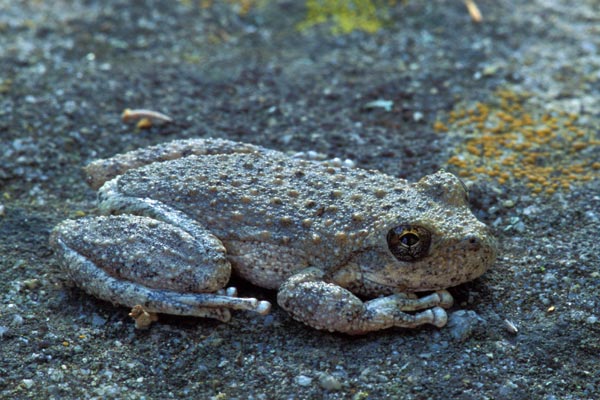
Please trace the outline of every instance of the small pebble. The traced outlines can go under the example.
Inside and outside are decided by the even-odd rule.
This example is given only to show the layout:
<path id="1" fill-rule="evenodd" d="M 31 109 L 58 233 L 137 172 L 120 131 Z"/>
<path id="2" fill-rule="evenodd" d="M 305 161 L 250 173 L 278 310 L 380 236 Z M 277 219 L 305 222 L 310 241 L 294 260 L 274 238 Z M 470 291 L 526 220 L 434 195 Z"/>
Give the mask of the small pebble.
<path id="1" fill-rule="evenodd" d="M 388 112 L 392 110 L 394 105 L 394 102 L 390 100 L 380 99 L 366 103 L 364 106 L 365 109 L 373 109 L 380 108 Z"/>
<path id="2" fill-rule="evenodd" d="M 359 378 L 364 381 L 367 381 L 368 379 L 368 377 L 371 373 L 372 372 L 369 367 L 366 367 L 365 369 L 361 371 Z"/>
<path id="3" fill-rule="evenodd" d="M 355 168 L 356 166 L 356 162 L 351 159 L 345 159 L 342 164 L 344 167 L 351 168 Z"/>
<path id="4" fill-rule="evenodd" d="M 299 375 L 295 378 L 295 382 L 300 386 L 309 386 L 312 382 L 312 378 L 308 377 L 304 375 Z"/>
<path id="5" fill-rule="evenodd" d="M 27 389 L 31 389 L 33 387 L 34 381 L 31 379 L 24 379 L 21 381 L 23 386 Z"/>
<path id="6" fill-rule="evenodd" d="M 75 113 L 77 111 L 78 107 L 76 102 L 71 100 L 67 101 L 66 101 L 63 106 L 63 109 L 65 113 L 71 115 Z"/>
<path id="7" fill-rule="evenodd" d="M 105 324 L 106 324 L 107 320 L 99 315 L 95 313 L 94 313 L 92 317 L 92 325 L 97 327 L 102 326 Z"/>
<path id="8" fill-rule="evenodd" d="M 486 324 L 486 321 L 475 312 L 471 310 L 458 310 L 450 315 L 448 323 L 449 332 L 454 339 L 462 342 L 469 338 L 476 329 L 477 328 Z"/>
<path id="9" fill-rule="evenodd" d="M 329 374 L 323 373 L 319 376 L 319 383 L 322 388 L 326 390 L 335 391 L 340 390 L 342 386 L 341 382 L 333 376 Z"/>
<path id="10" fill-rule="evenodd" d="M 40 285 L 40 280 L 35 278 L 31 279 L 27 279 L 23 281 L 24 286 L 28 289 L 31 290 L 33 290 L 39 287 Z"/>
<path id="11" fill-rule="evenodd" d="M 18 314 L 15 314 L 13 317 L 12 322 L 14 326 L 18 326 L 23 324 L 24 320 L 22 316 Z"/>
<path id="12" fill-rule="evenodd" d="M 505 200 L 502 204 L 502 206 L 506 208 L 510 208 L 514 207 L 515 203 L 514 201 L 509 199 L 510 200 Z"/>
<path id="13" fill-rule="evenodd" d="M 270 327 L 274 322 L 274 318 L 272 314 L 267 314 L 263 319 L 263 326 L 266 327 Z"/>
<path id="14" fill-rule="evenodd" d="M 515 230 L 516 231 L 520 233 L 524 233 L 526 231 L 526 227 L 524 223 L 522 221 L 518 221 L 513 227 Z"/>

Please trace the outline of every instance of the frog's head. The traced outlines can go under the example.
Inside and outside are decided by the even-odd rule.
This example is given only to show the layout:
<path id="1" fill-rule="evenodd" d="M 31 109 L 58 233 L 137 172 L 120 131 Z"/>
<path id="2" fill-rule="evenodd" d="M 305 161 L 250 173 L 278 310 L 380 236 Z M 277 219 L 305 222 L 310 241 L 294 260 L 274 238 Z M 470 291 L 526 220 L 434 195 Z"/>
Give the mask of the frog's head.
<path id="1" fill-rule="evenodd" d="M 364 285 L 368 286 L 389 288 L 395 291 L 415 291 L 438 290 L 454 286 L 471 280 L 483 274 L 496 259 L 496 243 L 487 226 L 477 220 L 468 207 L 468 198 L 465 186 L 456 176 L 444 171 L 440 171 L 435 174 L 427 176 L 416 183 L 409 186 L 398 198 L 397 206 L 380 221 L 370 235 L 368 240 L 369 250 L 357 255 L 354 261 L 359 265 Z"/>

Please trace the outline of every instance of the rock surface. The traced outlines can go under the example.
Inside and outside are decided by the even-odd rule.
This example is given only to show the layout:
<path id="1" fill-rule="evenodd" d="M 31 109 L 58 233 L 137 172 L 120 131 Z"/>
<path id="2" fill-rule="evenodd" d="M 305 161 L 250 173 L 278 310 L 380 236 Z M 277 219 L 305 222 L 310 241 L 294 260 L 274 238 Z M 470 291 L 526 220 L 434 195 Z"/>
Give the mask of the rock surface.
<path id="1" fill-rule="evenodd" d="M 600 291 L 598 226 L 600 203 L 598 126 L 600 101 L 600 14 L 596 0 L 478 1 L 484 20 L 473 24 L 461 1 L 403 2 L 363 1 L 378 6 L 378 13 L 361 15 L 285 1 L 188 1 L 20 2 L 0 0 L 0 398 L 251 398 L 323 398 L 590 399 L 599 397 Z M 136 332 L 126 310 L 97 300 L 64 282 L 48 244 L 49 231 L 60 220 L 94 213 L 95 196 L 84 181 L 81 167 L 93 159 L 169 140 L 202 136 L 222 137 L 294 153 L 314 151 L 413 181 L 444 166 L 465 178 L 475 214 L 493 228 L 502 246 L 499 260 L 480 280 L 452 289 L 457 310 L 473 311 L 488 323 L 458 342 L 450 329 L 391 330 L 357 338 L 319 332 L 296 323 L 277 308 L 266 319 L 238 312 L 228 324 L 192 318 L 163 317 L 150 330 Z M 169 114 L 173 123 L 155 122 L 143 129 L 120 121 L 125 108 L 145 108 Z M 274 293 L 234 282 L 242 295 L 274 301 Z M 505 318 L 518 326 L 517 334 L 506 331 Z M 298 385 L 299 375 L 313 379 L 309 385 Z M 305 2 L 314 6 L 330 2 Z"/>

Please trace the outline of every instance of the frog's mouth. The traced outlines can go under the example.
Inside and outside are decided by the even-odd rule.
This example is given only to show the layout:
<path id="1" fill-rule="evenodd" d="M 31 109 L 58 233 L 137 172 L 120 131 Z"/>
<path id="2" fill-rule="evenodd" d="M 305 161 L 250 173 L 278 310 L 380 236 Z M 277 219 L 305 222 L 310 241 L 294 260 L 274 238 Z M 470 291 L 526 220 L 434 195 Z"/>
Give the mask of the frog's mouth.
<path id="1" fill-rule="evenodd" d="M 389 277 L 383 277 L 375 274 L 363 273 L 363 284 L 367 287 L 377 287 L 382 289 L 386 288 L 385 292 L 393 293 L 410 292 L 424 291 L 439 290 L 444 288 L 431 287 L 431 285 L 425 285 L 425 282 L 419 280 L 419 285 L 407 285 L 405 279 L 402 283 L 398 282 L 398 283 L 391 281 Z"/>
<path id="2" fill-rule="evenodd" d="M 376 293 L 379 295 L 387 295 L 395 293 L 407 292 L 411 292 L 416 291 L 407 285 L 402 283 L 398 283 L 391 281 L 389 277 L 385 277 L 375 274 L 367 272 L 363 272 L 361 275 L 362 284 L 366 290 L 370 293 Z M 421 290 L 430 290 L 428 289 L 418 289 Z"/>
<path id="3" fill-rule="evenodd" d="M 413 269 L 400 272 L 396 264 L 386 265 L 383 271 L 375 272 L 363 271 L 362 276 L 363 284 L 366 286 L 377 287 L 386 292 L 413 292 L 434 291 L 446 289 L 463 283 L 471 280 L 482 274 L 485 269 L 480 272 L 472 274 L 465 271 L 456 271 L 440 270 L 440 274 L 424 273 L 417 267 Z"/>
<path id="4" fill-rule="evenodd" d="M 491 245 L 481 249 L 469 259 L 459 255 L 426 262 L 400 266 L 396 263 L 386 264 L 382 269 L 374 271 L 362 269 L 362 279 L 365 286 L 371 285 L 389 289 L 393 289 L 397 292 L 416 292 L 441 290 L 456 286 L 473 280 L 485 273 L 495 260 L 496 253 Z M 469 267 L 465 268 L 466 263 Z"/>

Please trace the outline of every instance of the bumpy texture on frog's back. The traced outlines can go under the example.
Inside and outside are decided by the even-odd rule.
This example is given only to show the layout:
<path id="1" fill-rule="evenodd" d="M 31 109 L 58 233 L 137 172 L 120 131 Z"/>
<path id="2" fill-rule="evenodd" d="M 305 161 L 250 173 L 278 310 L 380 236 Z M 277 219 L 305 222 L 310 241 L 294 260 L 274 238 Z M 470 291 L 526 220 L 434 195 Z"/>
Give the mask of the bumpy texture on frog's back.
<path id="1" fill-rule="evenodd" d="M 316 162 L 252 153 L 241 154 L 191 156 L 181 159 L 153 164 L 129 171 L 119 178 L 117 189 L 121 195 L 141 198 L 150 197 L 180 210 L 201 223 L 222 241 L 232 240 L 266 242 L 299 249 L 325 267 L 342 264 L 346 254 L 364 247 L 367 236 L 376 230 L 375 226 L 388 220 L 409 219 L 414 216 L 415 211 L 411 209 L 421 196 L 403 180 L 372 171 L 328 166 Z"/>
<path id="2" fill-rule="evenodd" d="M 132 169 L 153 163 L 177 159 L 193 155 L 244 153 L 259 152 L 271 155 L 275 157 L 283 155 L 280 152 L 246 143 L 237 142 L 216 138 L 176 140 L 119 154 L 109 158 L 96 160 L 84 167 L 88 184 L 94 189 L 98 189 L 106 182 Z"/>
<path id="3" fill-rule="evenodd" d="M 387 275 L 390 284 L 404 286 L 409 282 L 422 289 L 435 288 L 446 283 L 458 284 L 472 276 L 476 267 L 479 275 L 488 263 L 485 259 L 477 260 L 478 266 L 472 265 L 471 246 L 463 244 L 466 237 L 480 236 L 485 228 L 469 211 L 464 189 L 455 177 L 447 173 L 432 175 L 414 184 L 374 171 L 329 166 L 322 163 L 290 158 L 277 151 L 267 154 L 260 153 L 190 156 L 181 159 L 152 164 L 128 171 L 117 180 L 118 195 L 133 198 L 129 203 L 135 204 L 135 198 L 151 198 L 181 211 L 201 224 L 224 243 L 230 252 L 239 254 L 241 243 L 272 244 L 286 253 L 294 252 L 298 265 L 317 265 L 325 271 L 344 264 L 362 252 L 361 264 L 379 268 L 392 268 Z M 387 249 L 386 236 L 389 229 L 402 224 L 417 224 L 425 227 L 432 233 L 433 239 L 428 259 L 418 263 L 404 263 L 403 272 L 399 275 L 397 263 Z M 459 271 L 452 282 L 444 282 L 446 271 Z"/>

